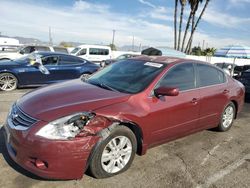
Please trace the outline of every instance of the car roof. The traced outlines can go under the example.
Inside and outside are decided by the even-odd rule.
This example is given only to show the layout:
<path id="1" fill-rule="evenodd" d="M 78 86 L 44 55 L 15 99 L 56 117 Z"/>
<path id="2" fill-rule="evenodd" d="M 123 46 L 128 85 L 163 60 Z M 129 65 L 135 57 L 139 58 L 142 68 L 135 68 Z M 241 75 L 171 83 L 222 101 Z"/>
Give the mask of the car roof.
<path id="1" fill-rule="evenodd" d="M 109 46 L 101 45 L 90 45 L 85 44 L 77 46 L 79 48 L 101 48 L 110 49 L 110 47 Z"/>
<path id="2" fill-rule="evenodd" d="M 130 58 L 130 59 L 139 60 L 153 62 L 168 64 L 172 63 L 185 62 L 189 60 L 187 59 L 185 59 L 165 56 L 153 56 L 142 55 L 138 56 Z M 196 62 L 198 61 L 194 60 L 192 60 Z"/>
<path id="3" fill-rule="evenodd" d="M 34 53 L 45 56 L 52 55 L 62 55 L 71 56 L 71 55 L 59 52 L 52 52 L 48 51 L 44 52 L 38 52 L 40 51 Z M 74 57 L 76 57 L 75 55 Z"/>

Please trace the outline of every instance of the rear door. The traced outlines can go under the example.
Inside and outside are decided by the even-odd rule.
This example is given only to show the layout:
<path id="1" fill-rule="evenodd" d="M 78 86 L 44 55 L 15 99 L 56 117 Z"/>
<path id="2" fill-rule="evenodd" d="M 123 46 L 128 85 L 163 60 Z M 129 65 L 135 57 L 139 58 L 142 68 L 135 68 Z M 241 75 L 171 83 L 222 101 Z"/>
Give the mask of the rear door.
<path id="1" fill-rule="evenodd" d="M 218 125 L 221 115 L 222 112 L 224 108 L 228 102 L 228 95 L 230 91 L 230 87 L 229 89 L 226 76 L 224 72 L 212 66 L 204 64 L 196 64 L 197 76 L 197 82 L 200 92 L 200 107 L 201 105 L 200 111 L 200 115 L 199 126 L 201 129 L 206 128 L 214 127 L 214 126 Z"/>
<path id="2" fill-rule="evenodd" d="M 81 71 L 83 67 L 83 65 L 87 62 L 84 60 L 79 59 L 81 58 L 77 58 L 73 56 L 63 55 L 62 54 L 59 58 L 58 71 L 57 69 L 58 80 L 66 80 L 79 78 L 81 75 Z"/>

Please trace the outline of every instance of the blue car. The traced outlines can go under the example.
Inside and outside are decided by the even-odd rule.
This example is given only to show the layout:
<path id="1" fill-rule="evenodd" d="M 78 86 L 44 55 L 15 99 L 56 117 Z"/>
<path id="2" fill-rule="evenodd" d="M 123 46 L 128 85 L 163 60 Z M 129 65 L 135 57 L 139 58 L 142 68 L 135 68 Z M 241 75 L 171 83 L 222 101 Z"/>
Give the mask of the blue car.
<path id="1" fill-rule="evenodd" d="M 87 77 L 98 70 L 100 67 L 88 61 L 78 57 L 73 56 L 60 53 L 48 52 L 37 52 L 13 61 L 0 61 L 0 90 L 7 91 L 13 90 L 17 88 L 28 87 L 34 87 L 52 83 L 59 82 L 82 77 L 86 78 Z"/>

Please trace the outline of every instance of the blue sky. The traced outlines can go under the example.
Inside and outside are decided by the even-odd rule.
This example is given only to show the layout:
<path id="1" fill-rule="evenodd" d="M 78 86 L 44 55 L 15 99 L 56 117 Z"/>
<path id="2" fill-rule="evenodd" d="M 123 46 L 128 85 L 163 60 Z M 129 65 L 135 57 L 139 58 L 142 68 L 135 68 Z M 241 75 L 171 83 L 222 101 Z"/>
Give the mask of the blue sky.
<path id="1" fill-rule="evenodd" d="M 49 25 L 52 29 L 53 42 L 58 43 L 62 41 L 70 41 L 94 44 L 109 44 L 112 39 L 112 29 L 116 30 L 115 44 L 119 46 L 126 45 L 130 45 L 134 36 L 136 45 L 165 46 L 173 47 L 173 22 L 174 0 L 80 0 L 76 1 L 68 0 L 41 0 L 37 1 L 33 0 L 0 0 L 0 32 L 5 35 L 16 36 L 34 37 L 44 41 L 48 41 L 48 31 Z M 220 47 L 232 44 L 239 44 L 250 45 L 249 30 L 250 32 L 250 0 L 211 0 L 207 10 L 200 24 L 194 39 L 194 45 L 202 44 L 205 39 L 205 45 L 212 47 Z M 186 5 L 185 16 L 188 16 L 189 5 Z"/>

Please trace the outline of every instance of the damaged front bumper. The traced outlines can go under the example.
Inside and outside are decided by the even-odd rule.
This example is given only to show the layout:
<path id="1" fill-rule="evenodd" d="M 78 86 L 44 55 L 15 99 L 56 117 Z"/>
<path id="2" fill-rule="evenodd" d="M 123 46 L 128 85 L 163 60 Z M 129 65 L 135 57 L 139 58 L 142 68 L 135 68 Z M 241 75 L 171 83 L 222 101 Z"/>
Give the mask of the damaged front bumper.
<path id="1" fill-rule="evenodd" d="M 28 131 L 22 131 L 13 129 L 6 123 L 4 127 L 5 131 L 5 137 L 7 149 L 9 154 L 14 161 L 25 169 L 40 177 L 51 179 L 81 179 L 86 169 L 89 156 L 93 148 L 100 138 L 99 136 L 95 135 L 87 135 L 83 137 L 77 137 L 73 139 L 69 140 L 53 140 L 43 139 L 38 137 L 34 134 L 37 130 L 37 128 L 32 129 Z M 37 122 L 33 127 L 41 127 L 42 122 Z"/>

